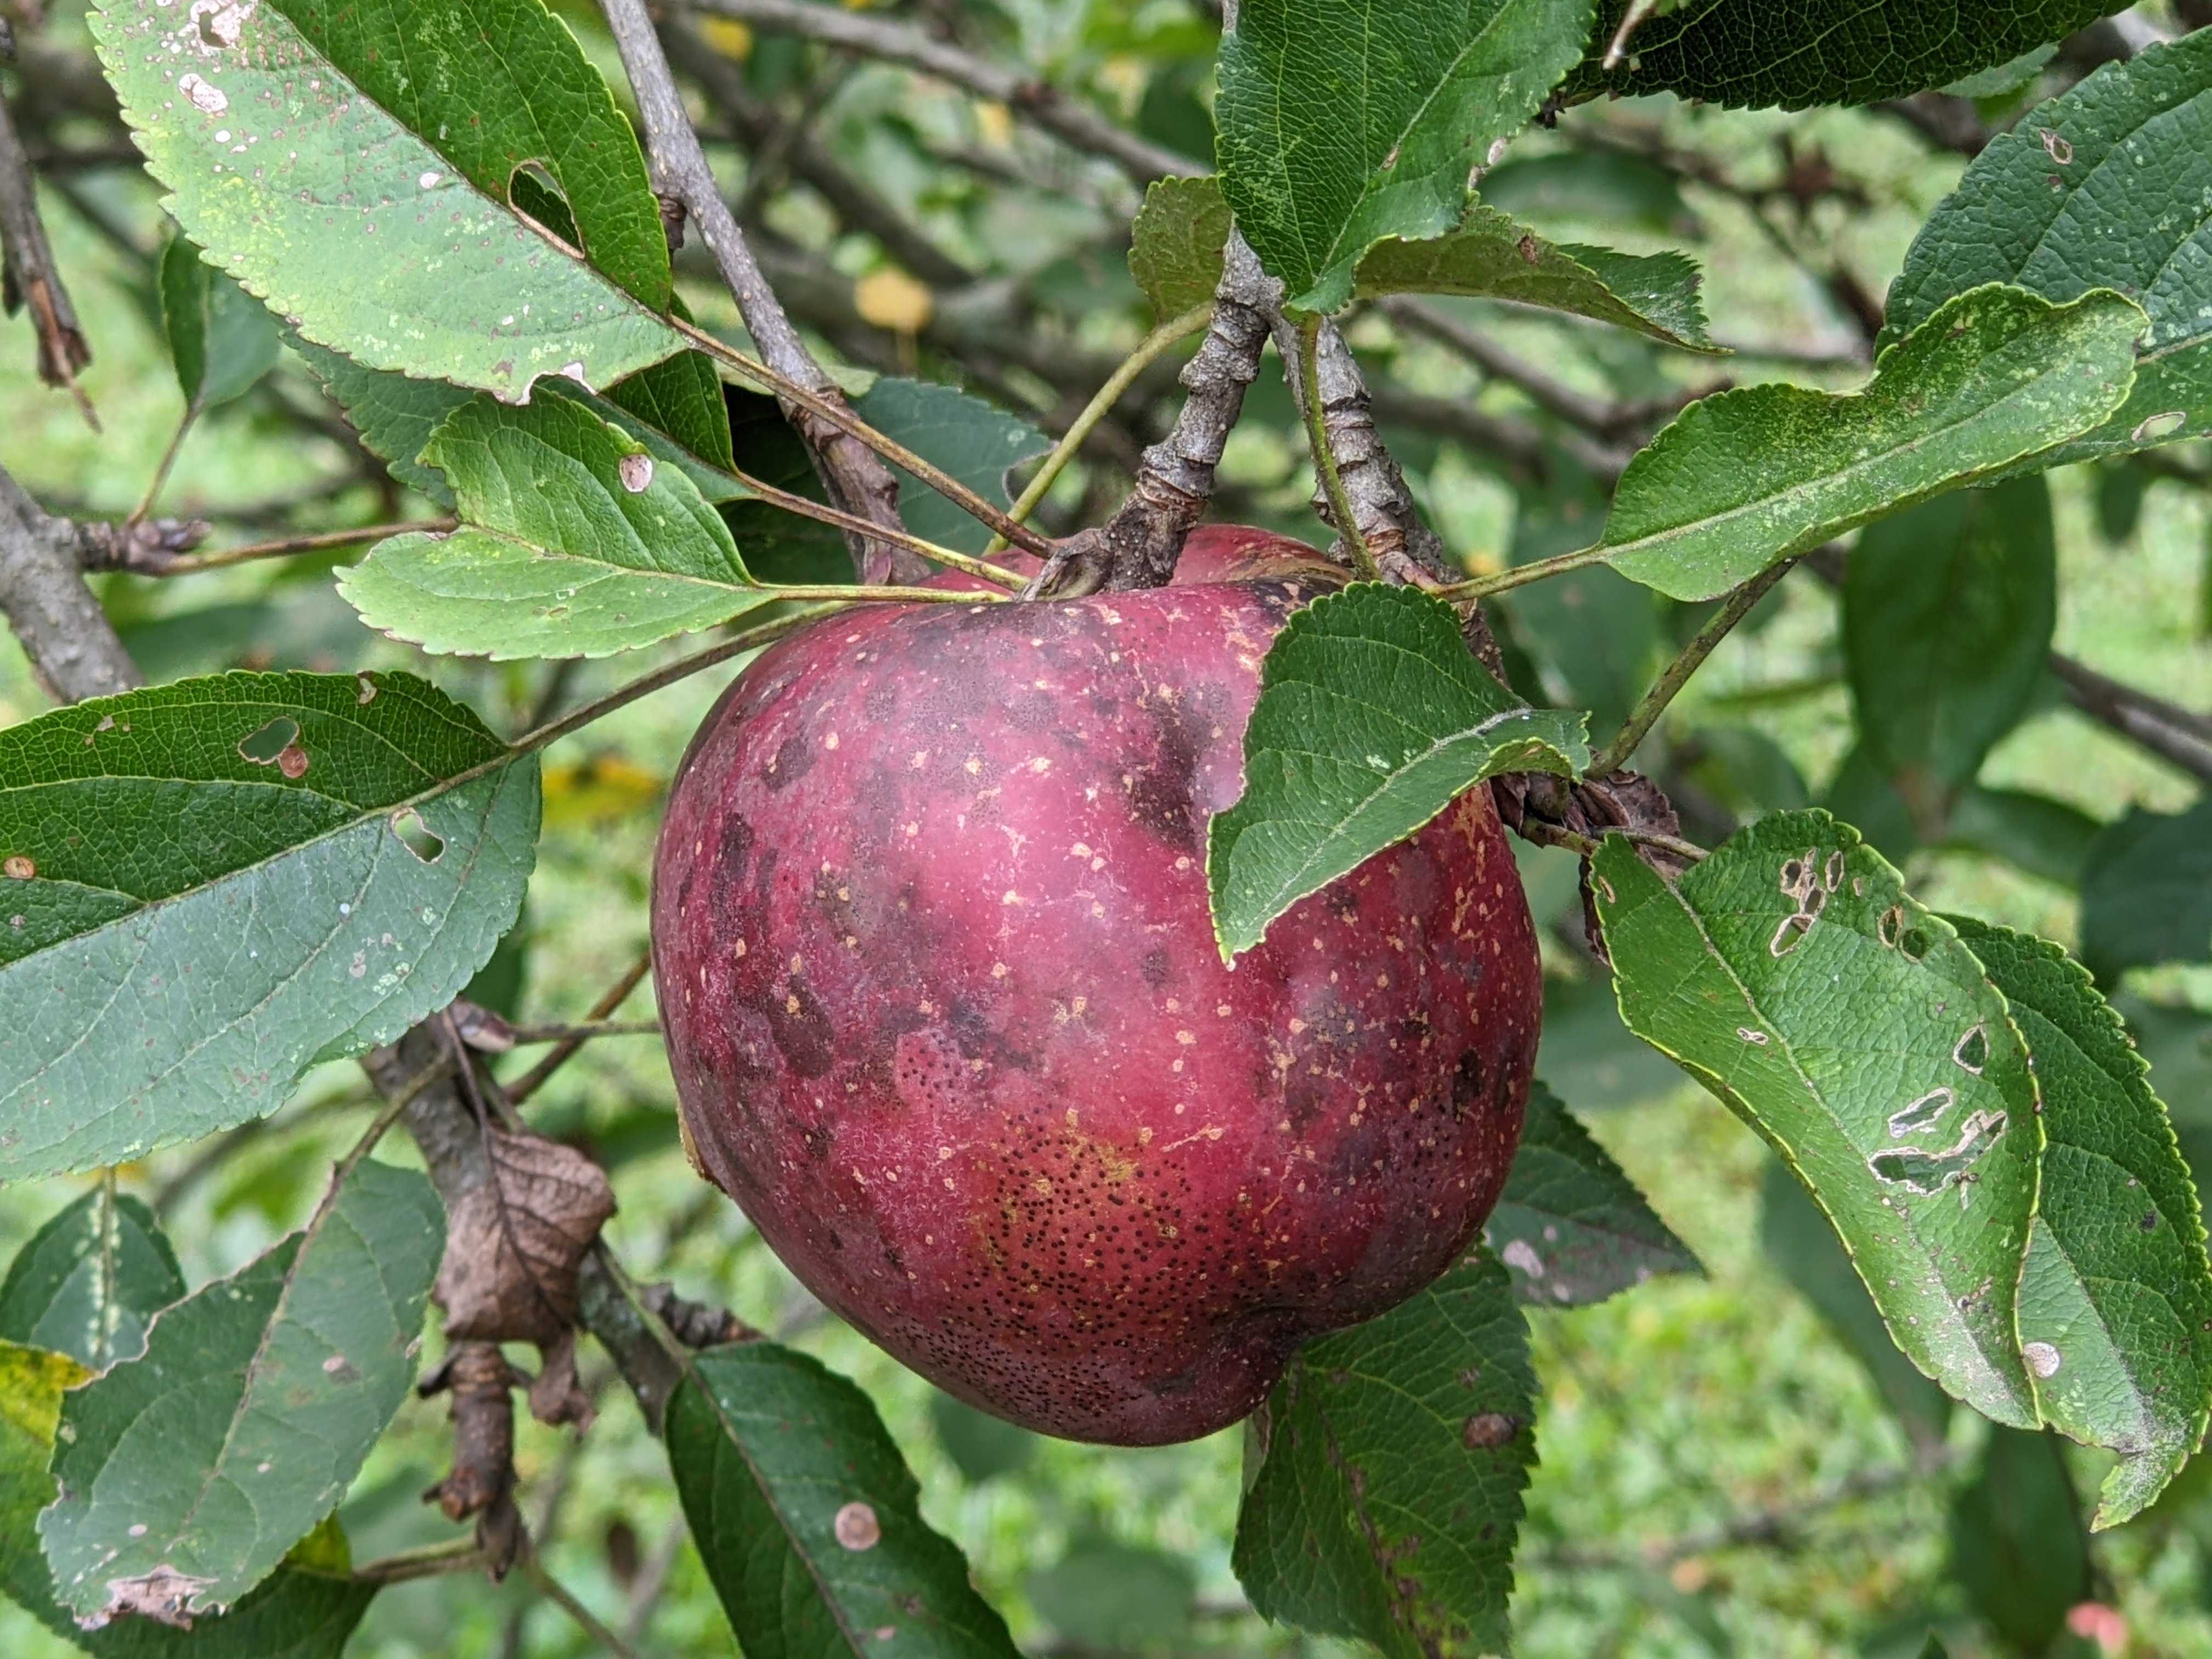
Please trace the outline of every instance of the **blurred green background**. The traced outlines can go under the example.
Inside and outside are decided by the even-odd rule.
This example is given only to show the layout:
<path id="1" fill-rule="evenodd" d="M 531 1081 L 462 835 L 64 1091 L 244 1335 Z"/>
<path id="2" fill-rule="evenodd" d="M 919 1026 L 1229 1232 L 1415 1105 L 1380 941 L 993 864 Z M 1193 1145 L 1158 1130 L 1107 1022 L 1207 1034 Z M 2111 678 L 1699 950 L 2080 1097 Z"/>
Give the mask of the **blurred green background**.
<path id="1" fill-rule="evenodd" d="M 2097 1455 L 1988 1431 L 1891 1353 L 1832 1238 L 1747 1128 L 1625 1035 L 1577 949 L 1572 860 L 1528 860 L 1554 994 L 1540 1068 L 1706 1263 L 1707 1279 L 1658 1280 L 1595 1309 L 1531 1314 L 1544 1399 L 1514 1613 L 1528 1656 L 1914 1655 L 1933 1626 L 1962 1655 L 2034 1652 L 2051 1631 L 2027 1589 L 2116 1607 L 2135 1656 L 2212 1654 L 2212 1478 L 2192 1470 L 2149 1515 L 2088 1545 L 2070 1518 L 2102 1472 Z M 1039 1440 L 954 1405 L 830 1317 L 785 1273 L 732 1206 L 695 1181 L 676 1145 L 672 1084 L 653 1041 L 594 1042 L 532 1103 L 533 1124 L 590 1149 L 610 1166 L 621 1204 L 609 1237 L 640 1279 L 668 1278 L 853 1376 L 873 1397 L 922 1481 L 924 1514 L 967 1550 L 981 1586 L 1033 1653 L 1305 1651 L 1333 1645 L 1267 1628 L 1246 1608 L 1228 1565 L 1242 1452 L 1236 1431 L 1184 1448 L 1121 1452 Z M 1147 324 L 1120 262 L 1137 195 L 1126 180 L 936 85 L 723 27 L 705 42 L 765 108 L 806 116 L 807 143 L 870 185 L 970 278 L 916 296 L 893 253 L 782 167 L 724 146 L 715 158 L 824 342 L 848 365 L 961 381 L 1050 429 Z M 1720 374 L 1855 385 L 1864 344 L 1831 270 L 1878 297 L 1917 227 L 1964 165 L 1880 113 L 1727 114 L 1655 100 L 1583 110 L 1517 143 L 1491 193 L 1549 233 L 1643 251 L 1685 245 L 1705 263 L 1717 334 L 1777 354 L 1719 363 L 1468 304 L 1460 315 L 1576 390 L 1620 402 L 1690 390 Z M 33 379 L 28 322 L 0 325 L 0 459 L 52 510 L 120 517 L 139 500 L 183 406 L 159 329 L 149 263 L 164 232 L 152 187 L 112 158 L 58 170 L 46 212 L 96 356 L 83 382 L 104 429 Z M 643 948 L 650 851 L 664 782 L 726 670 L 629 708 L 548 754 L 546 828 L 524 923 L 479 984 L 479 999 L 530 1021 L 579 1018 Z M 648 1653 L 728 1652 L 729 1632 L 681 1527 L 662 1454 L 601 1356 L 586 1355 L 603 1413 L 586 1437 L 522 1425 L 523 1504 L 554 1574 Z M 1842 769 L 1853 730 L 1832 593 L 1801 574 L 1718 653 L 1676 708 L 1665 763 L 1727 817 L 1836 795 L 1893 854 L 1903 844 Z M 2057 648 L 2193 708 L 2212 708 L 2205 493 L 2196 480 L 2133 464 L 2053 475 L 2062 581 Z M 432 659 L 365 633 L 332 591 L 331 559 L 306 558 L 175 580 L 105 578 L 104 598 L 152 678 L 237 666 L 409 666 L 514 730 L 548 698 L 578 700 L 638 672 L 635 659 L 561 671 Z M 1600 510 L 1563 453 L 1539 473 L 1401 414 L 1424 396 L 1545 428 L 1524 398 L 1376 317 L 1351 327 L 1387 396 L 1384 427 L 1455 556 L 1476 571 L 1552 550 Z M 289 354 L 257 389 L 201 421 L 186 440 L 158 510 L 215 517 L 222 542 L 428 514 L 428 504 L 368 478 Z M 358 1070 L 334 1066 L 270 1122 L 130 1167 L 123 1185 L 156 1206 L 193 1285 L 234 1269 L 301 1219 L 366 1110 Z M 1006 0 L 981 33 L 1172 143 L 1204 155 L 1212 26 L 1182 0 Z M 1601 573 L 1513 594 L 1506 620 L 1542 686 L 1609 723 L 1695 618 Z M 386 1590 L 349 1650 L 367 1658 L 585 1653 L 582 1634 L 524 1585 L 449 1577 Z M 2100 819 L 2188 804 L 2191 783 L 2050 696 L 1991 755 L 1980 781 L 2052 797 Z M 341 1510 L 357 1561 L 454 1533 L 419 1497 L 446 1467 L 445 1404 L 410 1402 Z M 2185 1137 L 2212 1139 L 2212 969 L 2137 975 L 2127 1002 Z M 2070 942 L 2077 924 L 2071 886 L 1955 845 L 1905 859 L 1923 898 Z M 1272 362 L 1224 467 L 1225 511 L 1298 528 L 1311 483 Z M 0 1261 L 81 1189 L 67 1179 L 0 1191 Z M 1063 479 L 1048 507 L 1062 528 L 1097 514 L 1123 481 L 1109 454 Z M 45 707 L 12 641 L 0 640 L 0 726 Z M 70 1650 L 0 1605 L 0 1654 L 32 1659 Z M 82 58 L 82 21 L 62 7 L 38 46 Z M 1126 435 L 1152 436 L 1173 399 L 1148 382 Z M 731 321 L 726 301 L 692 273 L 690 297 L 710 322 Z M 63 113 L 52 142 L 91 146 Z M 587 9 L 568 13 L 604 62 Z"/>

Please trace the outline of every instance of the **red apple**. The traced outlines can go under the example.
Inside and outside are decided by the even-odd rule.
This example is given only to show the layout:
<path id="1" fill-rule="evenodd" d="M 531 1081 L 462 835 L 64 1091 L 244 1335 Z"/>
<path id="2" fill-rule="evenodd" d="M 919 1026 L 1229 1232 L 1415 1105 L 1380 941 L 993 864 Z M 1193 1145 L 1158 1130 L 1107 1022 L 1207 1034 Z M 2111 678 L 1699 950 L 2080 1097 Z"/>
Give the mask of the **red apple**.
<path id="1" fill-rule="evenodd" d="M 1232 969 L 1218 957 L 1204 873 L 1206 822 L 1242 793 L 1242 738 L 1272 638 L 1322 581 L 1280 575 L 1028 604 L 858 607 L 770 649 L 735 682 L 702 726 L 678 777 L 659 846 L 652 915 L 657 983 L 688 1143 L 810 1290 L 899 1358 L 956 1395 L 1019 1424 L 1071 1438 L 1144 1445 L 1204 1436 L 1251 1411 L 1304 1339 L 1374 1316 L 1427 1285 L 1465 1250 L 1498 1195 L 1517 1139 L 1541 1015 L 1538 946 L 1510 849 L 1486 791 L 1472 791 L 1425 830 L 1292 908 Z M 1200 544 L 1195 574 L 1255 539 L 1284 550 L 1267 532 L 1217 532 Z"/>

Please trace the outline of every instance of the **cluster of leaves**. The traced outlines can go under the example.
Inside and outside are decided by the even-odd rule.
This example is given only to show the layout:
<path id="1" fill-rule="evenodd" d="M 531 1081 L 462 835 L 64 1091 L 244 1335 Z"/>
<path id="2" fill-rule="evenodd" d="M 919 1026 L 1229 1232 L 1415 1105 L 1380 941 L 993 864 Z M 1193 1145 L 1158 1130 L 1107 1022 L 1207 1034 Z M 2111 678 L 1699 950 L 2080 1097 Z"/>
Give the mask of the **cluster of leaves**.
<path id="1" fill-rule="evenodd" d="M 1912 1372 L 2004 1425 L 2057 1431 L 2118 1454 L 2100 1520 L 2139 1514 L 2195 1450 L 2212 1395 L 2212 1272 L 2188 1165 L 2101 983 L 2133 966 L 2212 956 L 2204 813 L 2135 816 L 2075 847 L 2090 975 L 2042 941 L 1922 907 L 1880 850 L 2014 812 L 1973 780 L 2034 695 L 2055 606 L 2046 468 L 2212 434 L 2195 136 L 2212 94 L 2212 38 L 2197 36 L 2103 71 L 1994 142 L 1929 221 L 1892 295 L 1872 379 L 1849 394 L 1757 385 L 1694 402 L 1627 463 L 1595 541 L 1559 556 L 1679 602 L 1711 600 L 1862 527 L 1844 589 L 1865 806 L 1765 814 L 1676 878 L 1617 835 L 1590 848 L 1588 884 L 1623 1020 L 1765 1135 L 1827 1217 Z M 679 302 L 644 157 L 605 81 L 540 0 L 197 6 L 118 0 L 94 15 L 104 67 L 181 230 L 161 268 L 166 325 L 194 413 L 241 394 L 286 337 L 392 472 L 459 521 L 383 542 L 340 585 L 367 624 L 431 653 L 549 660 L 603 656 L 715 628 L 843 580 L 827 532 L 764 513 L 759 485 L 805 489 L 804 461 L 757 394 L 729 389 Z M 108 1166 L 272 1112 L 311 1066 L 385 1045 L 453 1000 L 518 920 L 540 821 L 539 737 L 509 742 L 425 680 L 383 672 L 210 675 L 54 712 L 0 734 L 0 1179 Z M 330 1516 L 405 1394 L 448 1218 L 423 1178 L 363 1155 L 343 1162 L 307 1227 L 234 1275 L 189 1292 L 149 1212 L 104 1186 L 52 1218 L 0 1285 L 0 1587 L 94 1652 L 337 1653 L 372 1598 Z M 1135 223 L 1131 272 L 1164 319 L 1211 295 L 1233 225 L 1301 312 L 1421 293 L 1493 300 L 1610 325 L 1670 349 L 1714 351 L 1689 260 L 1547 240 L 1468 178 L 1548 103 L 1610 88 L 1782 108 L 1895 98 L 2003 63 L 2113 9 L 2088 3 L 1969 6 L 1978 24 L 1924 40 L 1905 0 L 1859 8 L 1850 27 L 1747 28 L 1755 0 L 1698 0 L 1646 19 L 1618 63 L 1621 4 L 1436 0 L 1392 7 L 1246 0 L 1219 58 L 1218 177 L 1158 184 Z M 1413 1658 L 1500 1649 L 1536 1398 L 1521 1304 L 1583 1305 L 1695 1261 L 1554 1095 L 1541 1090 L 1486 1248 L 1398 1310 L 1301 1353 L 1255 1424 L 1234 1564 L 1261 1613 Z M 1585 717 L 1529 703 L 1474 663 L 1444 599 L 1360 584 L 1302 611 L 1268 657 L 1241 802 L 1215 822 L 1208 862 L 1224 951 L 1247 950 L 1284 909 L 1502 773 L 1592 779 Z M 759 1340 L 690 1359 L 664 1425 L 675 1480 L 714 1585 L 747 1650 L 1012 1652 L 865 1395 L 804 1355 Z M 996 500 L 1035 431 L 952 387 L 884 380 L 855 400 L 869 423 Z M 908 524 L 951 551 L 979 551 L 981 532 L 926 511 L 917 485 Z"/>

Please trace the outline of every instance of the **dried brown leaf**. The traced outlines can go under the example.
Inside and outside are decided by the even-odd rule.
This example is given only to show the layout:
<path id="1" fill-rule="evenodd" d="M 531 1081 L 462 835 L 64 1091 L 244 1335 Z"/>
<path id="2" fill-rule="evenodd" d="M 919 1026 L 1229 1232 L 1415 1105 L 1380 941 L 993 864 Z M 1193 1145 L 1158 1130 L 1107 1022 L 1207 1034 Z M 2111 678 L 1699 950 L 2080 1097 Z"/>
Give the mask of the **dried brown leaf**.
<path id="1" fill-rule="evenodd" d="M 616 1204 L 604 1172 L 584 1154 L 556 1142 L 489 1127 L 483 1134 L 490 1178 L 467 1192 L 451 1207 L 448 1242 L 434 1296 L 446 1312 L 446 1332 L 453 1338 L 532 1341 L 548 1347 L 573 1326 L 578 1313 L 577 1266 Z"/>

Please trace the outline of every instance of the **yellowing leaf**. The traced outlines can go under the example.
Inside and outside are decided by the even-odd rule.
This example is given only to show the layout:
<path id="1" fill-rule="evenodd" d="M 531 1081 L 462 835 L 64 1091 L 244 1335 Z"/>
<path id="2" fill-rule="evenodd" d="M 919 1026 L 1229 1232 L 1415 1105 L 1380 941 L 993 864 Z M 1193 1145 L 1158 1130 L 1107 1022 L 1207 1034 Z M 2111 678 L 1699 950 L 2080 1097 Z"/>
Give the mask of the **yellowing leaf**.
<path id="1" fill-rule="evenodd" d="M 697 19 L 696 26 L 699 36 L 718 53 L 738 61 L 748 59 L 755 40 L 748 24 L 738 19 L 717 16 Z"/>
<path id="2" fill-rule="evenodd" d="M 575 763 L 549 768 L 544 774 L 544 820 L 549 827 L 617 820 L 644 810 L 659 798 L 665 780 L 621 756 L 604 754 Z"/>
<path id="3" fill-rule="evenodd" d="M 986 100 L 976 103 L 974 112 L 980 134 L 987 143 L 995 147 L 1005 147 L 1012 142 L 1013 124 L 1011 112 L 1004 103 Z"/>
<path id="4" fill-rule="evenodd" d="M 855 308 L 863 319 L 875 326 L 908 335 L 916 334 L 927 324 L 933 313 L 933 296 L 927 287 L 896 267 L 887 267 L 869 274 L 856 284 L 854 295 Z"/>

